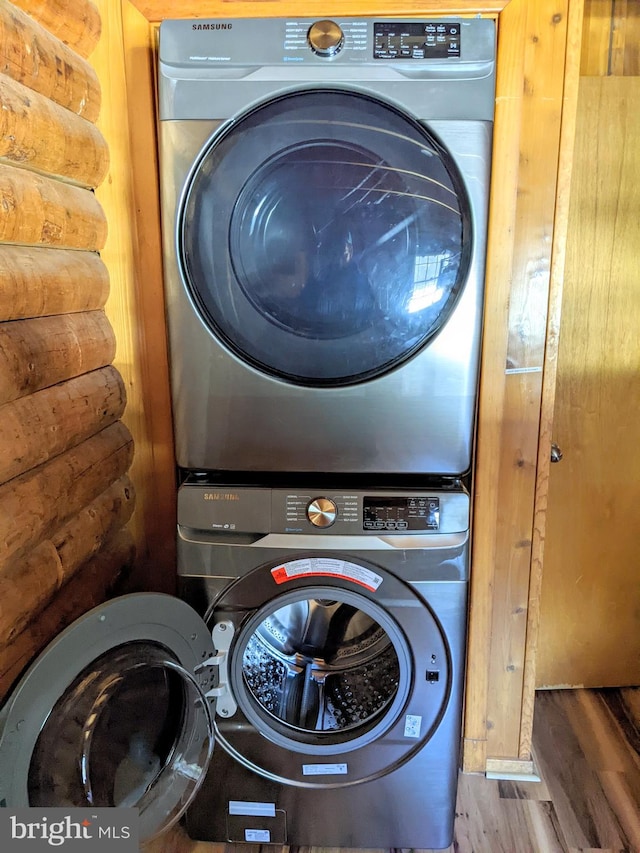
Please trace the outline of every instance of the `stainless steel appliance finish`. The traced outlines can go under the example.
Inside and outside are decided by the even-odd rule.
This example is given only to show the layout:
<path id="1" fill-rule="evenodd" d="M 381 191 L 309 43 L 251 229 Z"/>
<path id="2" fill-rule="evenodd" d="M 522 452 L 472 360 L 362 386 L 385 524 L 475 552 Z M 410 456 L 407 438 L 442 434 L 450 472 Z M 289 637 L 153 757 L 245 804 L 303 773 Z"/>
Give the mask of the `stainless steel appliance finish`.
<path id="1" fill-rule="evenodd" d="M 394 19 L 167 21 L 161 25 L 159 55 L 159 132 L 165 277 L 177 462 L 191 470 L 461 474 L 470 468 L 481 331 L 494 90 L 495 28 L 492 20 Z"/>
<path id="2" fill-rule="evenodd" d="M 178 556 L 180 595 L 205 617 L 214 638 L 224 635 L 225 658 L 215 720 L 216 746 L 208 774 L 186 817 L 189 834 L 201 840 L 351 847 L 446 847 L 451 843 L 457 783 L 467 606 L 469 498 L 457 483 L 428 490 L 329 488 L 222 486 L 191 478 L 178 491 Z M 318 525 L 318 507 L 331 520 Z"/>
<path id="3" fill-rule="evenodd" d="M 213 747 L 212 698 L 205 697 L 212 671 L 203 669 L 202 661 L 214 657 L 213 639 L 202 619 L 183 601 L 163 594 L 141 593 L 115 598 L 86 613 L 58 635 L 28 668 L 0 710 L 0 803 L 9 808 L 70 808 L 103 809 L 135 807 L 139 815 L 139 838 L 142 843 L 164 831 L 180 818 L 206 774 Z M 90 837 L 97 837 L 100 819 L 94 820 Z"/>
<path id="4" fill-rule="evenodd" d="M 0 710 L 0 801 L 9 808 L 36 807 L 138 808 L 142 842 L 156 836 L 186 813 L 189 832 L 196 837 L 219 841 L 363 847 L 445 847 L 450 843 L 454 813 L 465 645 L 469 504 L 467 494 L 456 484 L 425 490 L 329 488 L 258 488 L 215 485 L 192 478 L 179 491 L 179 569 L 184 599 L 145 592 L 113 599 L 89 612 L 59 634 L 28 669 Z M 323 527 L 315 523 L 317 506 L 332 507 L 332 523 Z"/>

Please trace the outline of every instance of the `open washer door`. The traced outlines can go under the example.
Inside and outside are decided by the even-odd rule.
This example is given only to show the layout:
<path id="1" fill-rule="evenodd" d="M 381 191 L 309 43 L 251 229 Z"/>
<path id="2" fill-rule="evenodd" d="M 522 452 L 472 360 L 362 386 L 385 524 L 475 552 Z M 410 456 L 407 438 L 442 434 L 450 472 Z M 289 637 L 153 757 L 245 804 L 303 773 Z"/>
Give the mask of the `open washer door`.
<path id="1" fill-rule="evenodd" d="M 214 604 L 212 633 L 216 644 L 220 625 L 231 634 L 228 674 L 232 706 L 226 697 L 219 703 L 216 718 L 216 741 L 226 752 L 251 771 L 275 782 L 298 787 L 343 787 L 384 776 L 410 760 L 436 734 L 451 700 L 454 665 L 449 644 L 439 619 L 428 603 L 410 586 L 385 569 L 364 559 L 333 552 L 331 556 L 301 555 L 283 562 L 269 561 L 231 584 Z M 212 777 L 203 788 L 212 797 L 216 780 Z M 456 594 L 464 595 L 464 584 L 456 584 Z"/>
<path id="2" fill-rule="evenodd" d="M 137 807 L 140 815 L 140 840 L 144 843 L 164 831 L 182 815 L 202 783 L 212 754 L 214 698 L 219 689 L 212 637 L 202 619 L 185 602 L 167 595 L 142 593 L 119 597 L 89 612 L 63 631 L 31 665 L 0 713 L 0 802 L 6 807 Z"/>

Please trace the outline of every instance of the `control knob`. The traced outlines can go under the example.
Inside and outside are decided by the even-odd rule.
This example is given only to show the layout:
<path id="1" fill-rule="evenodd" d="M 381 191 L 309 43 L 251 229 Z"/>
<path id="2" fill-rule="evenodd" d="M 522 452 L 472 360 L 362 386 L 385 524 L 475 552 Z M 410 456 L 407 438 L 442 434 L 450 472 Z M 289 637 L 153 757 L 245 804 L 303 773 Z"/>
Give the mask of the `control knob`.
<path id="1" fill-rule="evenodd" d="M 328 498 L 322 497 L 317 497 L 310 502 L 307 508 L 307 517 L 311 524 L 319 528 L 326 528 L 332 525 L 336 519 L 338 510 L 334 501 Z"/>
<path id="2" fill-rule="evenodd" d="M 342 49 L 344 42 L 344 34 L 340 26 L 333 21 L 329 20 L 322 20 L 313 24 L 308 31 L 307 38 L 309 44 L 312 50 L 320 56 L 329 57 L 336 55 Z"/>

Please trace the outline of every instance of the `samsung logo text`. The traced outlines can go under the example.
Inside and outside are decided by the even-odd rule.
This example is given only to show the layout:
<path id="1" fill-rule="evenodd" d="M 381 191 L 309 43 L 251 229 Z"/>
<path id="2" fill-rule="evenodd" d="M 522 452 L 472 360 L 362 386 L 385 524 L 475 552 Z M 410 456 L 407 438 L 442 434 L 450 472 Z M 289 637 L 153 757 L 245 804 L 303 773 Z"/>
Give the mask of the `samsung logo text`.
<path id="1" fill-rule="evenodd" d="M 217 30 L 231 30 L 233 25 L 230 23 L 213 23 L 195 24 L 196 23 L 192 24 L 192 30 L 204 30 L 208 31 Z"/>

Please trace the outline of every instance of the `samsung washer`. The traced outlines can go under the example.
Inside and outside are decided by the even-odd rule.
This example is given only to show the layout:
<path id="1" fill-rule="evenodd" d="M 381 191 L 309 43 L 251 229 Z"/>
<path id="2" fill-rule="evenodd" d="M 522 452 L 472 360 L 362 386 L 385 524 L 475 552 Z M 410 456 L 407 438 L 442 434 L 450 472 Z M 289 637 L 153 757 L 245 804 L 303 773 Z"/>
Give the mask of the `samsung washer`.
<path id="1" fill-rule="evenodd" d="M 161 24 L 159 50 L 159 135 L 165 280 L 177 462 L 191 470 L 460 474 L 470 468 L 480 349 L 495 75 L 495 23 L 489 19 L 289 19 L 166 21 Z"/>
<path id="2" fill-rule="evenodd" d="M 315 482 L 270 488 L 201 482 L 192 477 L 178 492 L 180 594 L 213 625 L 214 640 L 220 628 L 230 649 L 227 677 L 231 701 L 223 700 L 215 716 L 216 748 L 207 778 L 186 815 L 188 834 L 200 840 L 340 847 L 446 848 L 452 840 L 458 773 L 467 609 L 469 497 L 458 483 L 423 489 L 361 489 L 345 483 L 332 487 Z"/>
<path id="3" fill-rule="evenodd" d="M 62 632 L 29 668 L 0 711 L 0 803 L 8 807 L 138 807 L 142 841 L 158 835 L 185 813 L 189 834 L 203 840 L 350 847 L 444 847 L 450 843 L 454 820 L 463 680 L 468 558 L 468 495 L 459 489 L 312 492 L 186 483 L 179 494 L 181 598 L 142 593 L 117 598 L 93 610 Z"/>

